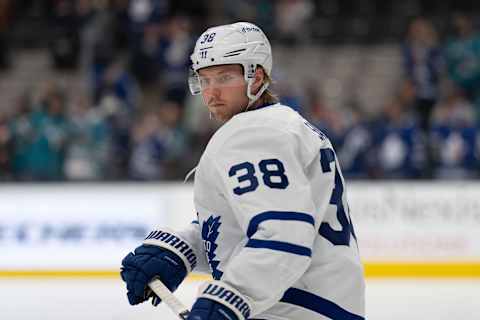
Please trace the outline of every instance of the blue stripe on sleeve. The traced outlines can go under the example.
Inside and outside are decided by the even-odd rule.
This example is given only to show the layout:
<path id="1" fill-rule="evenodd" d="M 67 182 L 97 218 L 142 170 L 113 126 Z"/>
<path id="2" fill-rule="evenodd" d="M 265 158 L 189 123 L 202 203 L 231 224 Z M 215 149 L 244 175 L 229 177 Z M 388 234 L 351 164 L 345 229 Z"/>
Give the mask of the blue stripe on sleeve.
<path id="1" fill-rule="evenodd" d="M 364 317 L 357 315 L 346 310 L 341 307 L 333 302 L 321 297 L 306 291 L 300 289 L 294 288 L 289 288 L 279 302 L 287 303 L 299 306 L 312 311 L 318 313 L 331 319 L 340 320 L 364 320 Z"/>
<path id="2" fill-rule="evenodd" d="M 265 221 L 270 220 L 297 221 L 300 221 L 308 223 L 314 226 L 315 224 L 314 218 L 310 215 L 305 213 L 298 212 L 280 211 L 267 211 L 254 216 L 251 220 L 248 227 L 247 232 L 247 237 L 250 238 L 257 231 L 259 224 Z"/>
<path id="3" fill-rule="evenodd" d="M 299 255 L 311 257 L 312 253 L 310 248 L 285 242 L 278 241 L 266 240 L 251 239 L 247 242 L 246 247 L 253 248 L 262 248 L 285 252 Z"/>

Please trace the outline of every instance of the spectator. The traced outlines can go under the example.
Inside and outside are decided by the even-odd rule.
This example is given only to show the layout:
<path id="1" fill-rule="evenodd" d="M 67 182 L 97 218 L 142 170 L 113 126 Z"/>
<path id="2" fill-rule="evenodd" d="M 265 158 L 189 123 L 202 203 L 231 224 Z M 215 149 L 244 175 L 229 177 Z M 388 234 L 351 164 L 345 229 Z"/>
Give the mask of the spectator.
<path id="1" fill-rule="evenodd" d="M 406 72 L 407 80 L 412 83 L 415 95 L 414 109 L 418 116 L 420 127 L 425 135 L 430 131 L 430 120 L 433 109 L 439 97 L 439 85 L 442 68 L 442 60 L 440 48 L 436 31 L 430 21 L 424 18 L 417 18 L 410 24 L 406 41 L 403 47 L 404 63 Z"/>
<path id="2" fill-rule="evenodd" d="M 161 106 L 159 110 L 147 112 L 140 120 L 134 128 L 133 134 L 134 138 L 130 163 L 130 176 L 135 179 L 146 180 L 171 179 L 181 179 L 186 173 L 192 163 L 184 160 L 188 157 L 187 138 L 184 132 L 180 126 L 181 107 L 175 102 L 167 102 Z"/>
<path id="3" fill-rule="evenodd" d="M 116 180 L 121 179 L 126 179 L 128 176 L 128 168 L 131 149 L 131 130 L 133 121 L 132 118 L 136 113 L 129 112 L 129 111 L 118 97 L 113 94 L 105 94 L 101 100 L 97 107 L 101 115 L 105 120 L 108 127 L 110 138 L 110 148 L 109 165 L 107 169 L 104 173 L 104 177 L 108 179 L 112 179 Z"/>
<path id="4" fill-rule="evenodd" d="M 77 67 L 79 61 L 80 45 L 80 20 L 73 2 L 66 0 L 61 0 L 56 2 L 51 23 L 52 31 L 52 36 L 50 50 L 54 66 L 59 69 L 72 69 Z"/>
<path id="5" fill-rule="evenodd" d="M 439 98 L 439 88 L 443 64 L 442 55 L 438 41 L 438 35 L 431 22 L 425 18 L 420 17 L 413 20 L 409 27 L 407 37 L 403 49 L 404 62 L 406 73 L 407 86 L 411 86 L 414 92 L 414 98 L 413 107 L 419 121 L 419 126 L 424 140 L 426 159 L 424 177 L 431 177 L 433 168 L 433 153 L 430 139 L 431 125 L 431 118 L 433 110 Z"/>
<path id="6" fill-rule="evenodd" d="M 12 6 L 10 0 L 4 0 L 0 2 L 0 69 L 6 69 L 10 64 L 10 59 L 9 55 L 10 47 L 8 32 L 11 27 L 11 16 Z"/>
<path id="7" fill-rule="evenodd" d="M 310 106 L 309 118 L 313 125 L 327 135 L 331 141 L 334 148 L 337 149 L 341 144 L 340 137 L 344 128 L 344 124 L 340 116 L 337 111 L 326 105 L 322 95 L 314 88 L 312 87 L 307 90 L 308 101 Z"/>
<path id="8" fill-rule="evenodd" d="M 50 85 L 42 99 L 40 104 L 37 109 L 32 110 L 26 101 L 21 101 L 18 112 L 12 124 L 13 130 L 15 156 L 14 154 L 15 172 L 18 179 L 25 180 L 56 181 L 64 179 L 63 170 L 65 151 L 68 140 L 68 124 L 64 112 L 64 106 L 65 102 L 63 93 L 54 85 Z"/>
<path id="9" fill-rule="evenodd" d="M 166 20 L 169 10 L 169 2 L 165 0 L 132 0 L 128 9 L 128 14 L 130 29 L 130 69 L 135 77 L 144 88 L 150 85 L 156 86 L 160 71 L 160 63 L 166 43 L 162 36 L 166 28 Z"/>
<path id="10" fill-rule="evenodd" d="M 58 181 L 64 179 L 64 167 L 65 153 L 69 137 L 69 130 L 68 123 L 65 112 L 65 94 L 55 87 L 47 93 L 40 105 L 38 110 L 32 113 L 31 121 L 34 132 L 34 138 L 31 145 L 31 152 L 29 156 L 29 170 L 34 180 L 53 181 Z"/>
<path id="11" fill-rule="evenodd" d="M 432 131 L 433 140 L 436 147 L 436 163 L 435 178 L 448 179 L 470 179 L 478 177 L 478 163 L 479 161 L 477 148 L 478 144 L 478 129 L 475 125 L 472 106 L 459 91 L 453 90 L 448 96 L 446 100 L 439 106 Z"/>
<path id="12" fill-rule="evenodd" d="M 261 26 L 264 32 L 274 39 L 276 39 L 275 22 L 275 13 L 276 1 L 266 0 L 223 0 L 222 2 L 224 14 L 227 21 L 246 21 L 255 22 L 255 24 Z"/>
<path id="13" fill-rule="evenodd" d="M 337 151 L 338 159 L 342 166 L 342 172 L 345 177 L 357 179 L 366 179 L 372 177 L 374 173 L 372 171 L 372 163 L 374 159 L 374 155 L 372 151 L 372 135 L 370 126 L 365 115 L 364 116 L 358 108 L 356 109 L 351 109 L 348 124 L 344 126 L 344 127 L 338 140 L 342 141 L 338 143 Z"/>
<path id="14" fill-rule="evenodd" d="M 161 69 L 160 61 L 167 42 L 161 38 L 161 31 L 162 26 L 157 24 L 151 24 L 145 27 L 144 32 L 141 39 L 138 40 L 139 44 L 131 49 L 130 68 L 133 74 L 143 88 L 158 86 L 158 82 Z"/>
<path id="15" fill-rule="evenodd" d="M 187 93 L 186 91 L 185 80 L 187 77 L 187 73 L 190 62 L 190 55 L 193 49 L 194 44 L 194 40 L 191 35 L 190 24 L 189 20 L 185 17 L 181 16 L 174 16 L 168 21 L 167 36 L 167 41 L 165 49 L 163 53 L 162 62 L 162 80 L 165 90 L 165 94 L 167 99 L 178 103 L 182 105 L 185 99 Z"/>
<path id="16" fill-rule="evenodd" d="M 314 11 L 315 5 L 311 0 L 281 0 L 276 2 L 274 19 L 278 38 L 286 45 L 294 45 L 309 39 L 310 36 L 308 23 Z"/>
<path id="17" fill-rule="evenodd" d="M 119 100 L 121 107 L 125 109 L 128 114 L 133 113 L 137 105 L 138 90 L 136 82 L 126 69 L 123 62 L 119 60 L 116 60 L 106 67 L 96 86 L 95 97 L 95 102 L 99 103 L 103 97 L 109 95 L 113 96 Z"/>
<path id="18" fill-rule="evenodd" d="M 373 172 L 375 177 L 389 179 L 416 178 L 420 178 L 424 164 L 424 147 L 420 138 L 420 132 L 419 127 L 410 114 L 405 110 L 405 106 L 397 98 L 388 104 L 385 108 L 382 116 L 374 122 L 373 139 L 373 145 L 372 152 L 374 152 L 373 168 L 377 171 Z"/>
<path id="19" fill-rule="evenodd" d="M 13 175 L 16 180 L 30 180 L 33 178 L 29 168 L 29 157 L 34 137 L 34 129 L 32 123 L 32 111 L 30 98 L 29 94 L 25 93 L 17 98 L 13 116 L 10 122 L 10 128 L 12 143 L 12 165 L 11 167 Z"/>
<path id="20" fill-rule="evenodd" d="M 257 15 L 259 11 L 257 7 L 263 0 L 223 0 L 224 14 L 232 21 L 256 21 Z"/>
<path id="21" fill-rule="evenodd" d="M 114 12 L 110 11 L 107 7 L 100 7 L 95 10 L 87 6 L 81 9 L 82 13 L 82 19 L 84 20 L 82 33 L 83 62 L 90 76 L 90 85 L 94 103 L 98 104 L 101 99 L 101 92 L 104 88 L 105 84 L 106 74 L 118 60 L 119 53 L 115 37 L 116 23 Z"/>
<path id="22" fill-rule="evenodd" d="M 476 120 L 477 124 L 480 124 L 480 35 L 475 31 L 472 19 L 468 15 L 462 14 L 456 14 L 453 19 L 456 35 L 448 43 L 446 49 L 446 62 L 450 79 L 462 90 L 467 98 L 475 106 Z"/>
<path id="23" fill-rule="evenodd" d="M 159 116 L 162 124 L 161 129 L 162 134 L 165 147 L 165 155 L 162 162 L 165 169 L 164 179 L 183 179 L 187 172 L 196 165 L 197 158 L 193 158 L 189 147 L 190 143 L 188 135 L 181 122 L 183 113 L 183 109 L 181 105 L 174 101 L 168 101 L 159 109 Z"/>
<path id="24" fill-rule="evenodd" d="M 140 116 L 138 121 L 134 124 L 132 132 L 132 151 L 129 164 L 129 177 L 138 180 L 156 180 L 162 178 L 165 173 L 160 164 L 165 154 L 165 148 L 162 137 L 159 133 L 161 124 L 157 113 L 150 111 Z"/>
<path id="25" fill-rule="evenodd" d="M 11 169 L 12 161 L 11 157 L 13 148 L 13 141 L 8 124 L 8 115 L 4 113 L 0 113 L 0 181 L 9 180 L 13 178 L 11 175 L 12 171 Z"/>
<path id="26" fill-rule="evenodd" d="M 65 175 L 68 180 L 100 180 L 105 179 L 108 171 L 111 140 L 109 128 L 105 120 L 104 114 L 99 110 L 91 106 L 85 96 L 79 96 L 74 99 L 71 109 L 70 116 L 71 137 L 66 151 L 65 170 Z"/>

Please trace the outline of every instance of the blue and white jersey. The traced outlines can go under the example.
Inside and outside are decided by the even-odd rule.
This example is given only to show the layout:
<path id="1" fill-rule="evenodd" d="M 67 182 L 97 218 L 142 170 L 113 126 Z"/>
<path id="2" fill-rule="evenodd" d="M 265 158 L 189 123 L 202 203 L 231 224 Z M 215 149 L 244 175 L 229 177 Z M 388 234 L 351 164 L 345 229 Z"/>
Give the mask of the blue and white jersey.
<path id="1" fill-rule="evenodd" d="M 353 179 L 353 178 L 360 179 L 368 178 L 369 172 L 370 172 L 374 156 L 372 156 L 370 151 L 373 149 L 373 138 L 370 129 L 367 124 L 358 122 L 343 132 L 343 136 L 341 138 L 341 143 L 336 147 L 338 158 L 342 166 L 344 176 Z"/>
<path id="2" fill-rule="evenodd" d="M 196 247 L 198 253 L 205 252 L 196 270 L 209 270 L 214 279 L 222 281 L 235 288 L 248 299 L 251 306 L 250 318 L 272 320 L 364 319 L 364 275 L 348 205 L 345 186 L 335 153 L 328 138 L 290 108 L 279 103 L 236 115 L 219 129 L 210 141 L 200 161 L 195 176 L 194 199 L 199 221 L 179 234 Z"/>
<path id="3" fill-rule="evenodd" d="M 387 119 L 382 119 L 375 124 L 375 128 L 373 134 L 373 149 L 375 153 L 374 160 L 372 166 L 379 170 L 382 178 L 396 179 L 407 178 L 419 178 L 425 165 L 425 157 L 426 159 L 424 144 L 418 124 L 414 121 L 410 119 L 405 119 L 396 123 Z"/>
<path id="4" fill-rule="evenodd" d="M 462 179 L 475 178 L 477 174 L 478 158 L 477 154 L 478 136 L 478 129 L 472 125 L 451 125 L 445 123 L 436 125 L 432 129 L 432 134 L 434 141 L 438 147 L 435 176 L 439 178 Z"/>

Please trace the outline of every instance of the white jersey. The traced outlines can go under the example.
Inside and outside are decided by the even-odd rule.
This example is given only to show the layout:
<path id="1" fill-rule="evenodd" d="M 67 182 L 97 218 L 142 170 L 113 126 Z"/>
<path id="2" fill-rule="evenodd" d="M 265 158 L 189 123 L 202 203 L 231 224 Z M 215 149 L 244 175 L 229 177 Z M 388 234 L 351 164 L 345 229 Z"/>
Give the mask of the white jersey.
<path id="1" fill-rule="evenodd" d="M 251 318 L 273 320 L 364 319 L 364 276 L 346 197 L 345 184 L 332 145 L 326 136 L 312 126 L 296 112 L 286 106 L 275 104 L 236 115 L 221 127 L 211 139 L 197 167 L 194 186 L 194 200 L 199 219 L 179 234 L 194 246 L 199 256 L 197 270 L 210 272 L 214 279 L 222 281 L 235 288 L 251 301 Z"/>

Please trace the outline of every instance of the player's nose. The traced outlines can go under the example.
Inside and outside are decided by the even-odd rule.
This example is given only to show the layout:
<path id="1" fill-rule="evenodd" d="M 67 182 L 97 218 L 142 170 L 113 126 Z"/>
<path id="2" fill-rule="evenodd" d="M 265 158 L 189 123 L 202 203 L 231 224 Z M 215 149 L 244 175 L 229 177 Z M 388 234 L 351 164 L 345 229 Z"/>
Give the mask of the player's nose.
<path id="1" fill-rule="evenodd" d="M 207 101 L 209 103 L 218 98 L 219 97 L 221 92 L 220 92 L 219 88 L 214 87 L 210 87 L 210 88 L 203 90 L 203 94 L 206 102 Z"/>

